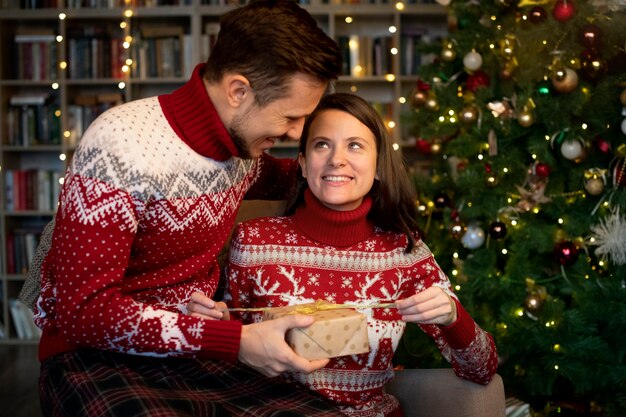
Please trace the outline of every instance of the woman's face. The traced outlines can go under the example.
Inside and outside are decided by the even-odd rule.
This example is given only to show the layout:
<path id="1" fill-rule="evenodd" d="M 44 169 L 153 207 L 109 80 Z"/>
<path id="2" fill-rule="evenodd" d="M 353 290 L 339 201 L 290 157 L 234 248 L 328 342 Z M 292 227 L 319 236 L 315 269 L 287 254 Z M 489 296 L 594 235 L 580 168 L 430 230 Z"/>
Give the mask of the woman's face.
<path id="1" fill-rule="evenodd" d="M 345 112 L 333 109 L 329 109 L 319 113 L 310 125 L 308 138 L 306 146 L 306 156 L 299 154 L 299 161 L 303 175 L 306 179 L 310 189 L 323 205 L 334 210 L 344 211 L 356 209 L 370 190 L 376 177 L 377 160 L 376 139 L 371 131 L 355 117 Z"/>

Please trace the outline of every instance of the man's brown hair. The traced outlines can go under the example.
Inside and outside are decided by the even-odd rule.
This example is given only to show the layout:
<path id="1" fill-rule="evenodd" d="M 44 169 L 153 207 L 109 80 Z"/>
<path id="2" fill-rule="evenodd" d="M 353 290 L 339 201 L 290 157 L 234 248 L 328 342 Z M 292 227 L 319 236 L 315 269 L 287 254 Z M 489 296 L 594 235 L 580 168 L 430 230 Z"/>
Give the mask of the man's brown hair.
<path id="1" fill-rule="evenodd" d="M 255 94 L 257 103 L 262 106 L 286 95 L 291 77 L 297 73 L 303 73 L 316 77 L 322 82 L 329 83 L 340 75 L 342 58 L 337 43 L 326 34 L 309 13 L 292 0 L 253 0 L 249 4 L 226 13 L 220 19 L 220 31 L 207 63 L 206 79 L 212 82 L 219 82 L 225 73 L 230 72 L 239 73 L 248 79 Z"/>

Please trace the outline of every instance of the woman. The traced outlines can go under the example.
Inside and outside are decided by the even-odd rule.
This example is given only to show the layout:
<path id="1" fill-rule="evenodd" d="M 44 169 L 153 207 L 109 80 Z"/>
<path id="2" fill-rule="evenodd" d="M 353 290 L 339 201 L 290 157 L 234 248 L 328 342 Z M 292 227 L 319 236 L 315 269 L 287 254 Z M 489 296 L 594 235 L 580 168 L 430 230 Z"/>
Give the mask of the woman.
<path id="1" fill-rule="evenodd" d="M 226 271 L 228 286 L 225 301 L 237 308 L 280 306 L 307 303 L 321 299 L 334 303 L 371 305 L 375 303 L 394 303 L 396 308 L 372 308 L 356 309 L 367 316 L 370 353 L 333 358 L 325 368 L 308 374 L 294 373 L 287 375 L 288 379 L 301 383 L 332 401 L 343 412 L 352 416 L 402 416 L 397 400 L 384 392 L 383 387 L 393 377 L 392 358 L 407 322 L 417 323 L 435 342 L 458 376 L 485 385 L 497 371 L 497 353 L 492 337 L 478 326 L 461 305 L 452 291 L 449 281 L 420 237 L 416 221 L 414 190 L 398 152 L 394 151 L 384 125 L 376 111 L 364 100 L 355 95 L 338 93 L 324 97 L 304 126 L 298 157 L 299 167 L 297 189 L 284 217 L 266 217 L 241 223 L 235 229 Z M 223 316 L 219 306 L 196 292 L 188 307 L 193 314 L 219 318 Z M 260 321 L 262 313 L 255 310 L 236 314 L 245 322 Z"/>

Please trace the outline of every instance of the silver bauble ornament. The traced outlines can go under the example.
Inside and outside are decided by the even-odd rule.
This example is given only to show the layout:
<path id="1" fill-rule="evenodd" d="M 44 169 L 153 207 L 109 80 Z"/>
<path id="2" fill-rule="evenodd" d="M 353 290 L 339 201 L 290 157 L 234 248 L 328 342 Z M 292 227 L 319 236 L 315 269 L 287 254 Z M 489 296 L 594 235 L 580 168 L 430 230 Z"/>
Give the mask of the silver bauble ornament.
<path id="1" fill-rule="evenodd" d="M 579 159 L 583 154 L 583 145 L 581 140 L 575 139 L 566 139 L 561 145 L 560 151 L 563 156 L 567 159 L 573 161 Z"/>
<path id="2" fill-rule="evenodd" d="M 463 59 L 463 63 L 466 69 L 470 71 L 476 71 L 482 66 L 483 60 L 482 56 L 476 51 L 471 51 L 465 55 Z"/>
<path id="3" fill-rule="evenodd" d="M 465 248 L 472 249 L 476 249 L 480 247 L 484 244 L 485 240 L 485 233 L 483 229 L 477 225 L 473 224 L 472 225 L 468 225 L 466 231 L 462 237 L 461 242 Z"/>

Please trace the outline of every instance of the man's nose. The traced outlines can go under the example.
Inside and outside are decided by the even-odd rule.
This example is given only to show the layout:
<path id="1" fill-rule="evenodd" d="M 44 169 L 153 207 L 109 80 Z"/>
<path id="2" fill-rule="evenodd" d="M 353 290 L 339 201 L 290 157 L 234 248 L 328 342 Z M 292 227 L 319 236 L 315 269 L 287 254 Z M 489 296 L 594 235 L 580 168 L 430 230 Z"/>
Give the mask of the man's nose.
<path id="1" fill-rule="evenodd" d="M 290 140 L 294 141 L 298 141 L 301 137 L 305 120 L 303 116 L 302 118 L 299 119 L 294 121 L 293 122 L 286 133 L 287 138 Z"/>

